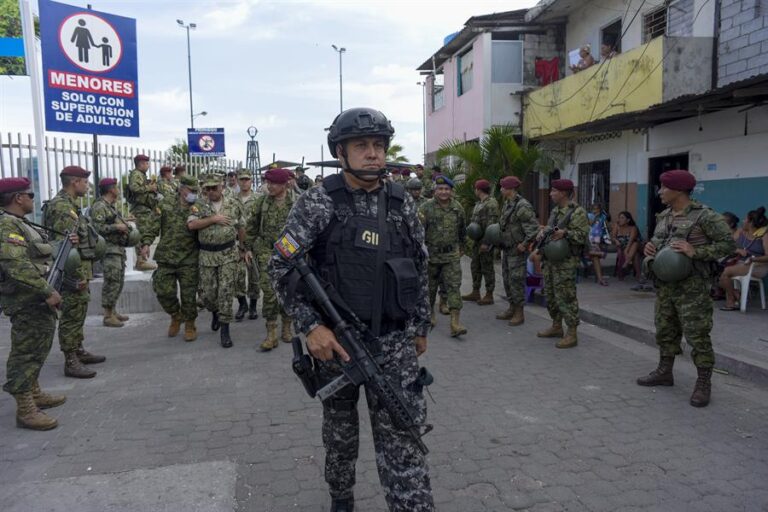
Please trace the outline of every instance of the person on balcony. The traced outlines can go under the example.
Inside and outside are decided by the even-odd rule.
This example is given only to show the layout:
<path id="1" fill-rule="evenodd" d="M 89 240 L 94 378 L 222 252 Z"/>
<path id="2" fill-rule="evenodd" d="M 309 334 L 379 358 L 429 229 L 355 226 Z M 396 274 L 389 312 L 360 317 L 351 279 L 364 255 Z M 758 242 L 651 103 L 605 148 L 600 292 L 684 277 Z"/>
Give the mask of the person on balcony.
<path id="1" fill-rule="evenodd" d="M 602 42 L 600 50 L 601 60 L 606 60 L 616 56 L 619 52 L 617 51 L 615 41 L 610 38 L 607 38 Z"/>
<path id="2" fill-rule="evenodd" d="M 588 43 L 580 48 L 579 53 L 580 59 L 576 65 L 569 66 L 571 70 L 574 74 L 578 72 L 586 69 L 590 67 L 595 64 L 595 60 L 591 54 L 591 47 Z"/>
<path id="3" fill-rule="evenodd" d="M 642 243 L 642 238 L 631 213 L 627 211 L 621 211 L 618 216 L 617 222 L 613 227 L 611 238 L 617 249 L 617 265 L 620 265 L 620 276 L 634 269 L 636 276 L 640 276 L 640 265 L 639 250 Z"/>
<path id="4" fill-rule="evenodd" d="M 747 275 L 752 264 L 752 277 L 762 278 L 768 275 L 768 219 L 765 214 L 765 206 L 749 212 L 743 224 L 743 228 L 736 242 L 737 247 L 736 254 L 742 258 L 739 263 L 726 267 L 721 274 L 719 284 L 725 291 L 726 305 L 720 309 L 726 311 L 735 311 L 739 309 L 738 302 L 741 294 L 735 290 L 733 278 Z"/>

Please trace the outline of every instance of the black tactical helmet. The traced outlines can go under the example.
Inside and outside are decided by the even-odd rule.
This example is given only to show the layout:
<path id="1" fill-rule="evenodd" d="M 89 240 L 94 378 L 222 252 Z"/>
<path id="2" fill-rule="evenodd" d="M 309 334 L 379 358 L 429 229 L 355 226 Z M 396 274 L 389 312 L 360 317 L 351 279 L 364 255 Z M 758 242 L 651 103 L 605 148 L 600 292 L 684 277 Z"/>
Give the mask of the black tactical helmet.
<path id="1" fill-rule="evenodd" d="M 336 117 L 329 129 L 327 139 L 329 149 L 333 157 L 337 159 L 336 145 L 341 142 L 358 137 L 381 136 L 386 139 L 387 149 L 395 132 L 389 120 L 379 111 L 368 108 L 352 108 L 343 112 Z"/>

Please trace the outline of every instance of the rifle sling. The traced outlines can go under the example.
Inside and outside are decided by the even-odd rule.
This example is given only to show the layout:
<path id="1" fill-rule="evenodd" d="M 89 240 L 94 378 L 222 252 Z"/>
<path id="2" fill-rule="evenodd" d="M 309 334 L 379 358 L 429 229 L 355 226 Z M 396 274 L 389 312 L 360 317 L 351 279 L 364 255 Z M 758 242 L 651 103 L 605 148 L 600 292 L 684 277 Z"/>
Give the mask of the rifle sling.
<path id="1" fill-rule="evenodd" d="M 377 338 L 381 333 L 381 326 L 383 303 L 384 265 L 388 243 L 388 232 L 386 224 L 388 207 L 387 202 L 388 197 L 387 190 L 388 184 L 386 184 L 379 190 L 377 204 L 377 211 L 379 242 L 377 249 L 376 264 L 376 274 L 374 284 L 374 288 L 372 308 L 371 329 L 373 337 Z"/>

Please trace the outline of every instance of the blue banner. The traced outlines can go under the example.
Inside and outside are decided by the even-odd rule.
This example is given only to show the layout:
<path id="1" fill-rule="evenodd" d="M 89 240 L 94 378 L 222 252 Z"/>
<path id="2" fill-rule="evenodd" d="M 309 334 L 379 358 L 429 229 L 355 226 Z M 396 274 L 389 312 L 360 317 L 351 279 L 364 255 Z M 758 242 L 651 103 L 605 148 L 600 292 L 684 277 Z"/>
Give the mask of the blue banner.
<path id="1" fill-rule="evenodd" d="M 139 112 L 136 39 L 136 23 L 133 19 L 45 0 L 39 0 L 46 129 L 53 131 L 139 137 Z"/>
<path id="2" fill-rule="evenodd" d="M 203 128 L 197 129 L 191 128 L 187 130 L 188 134 L 188 144 L 190 157 L 191 156 L 225 157 L 225 141 L 224 128 Z"/>

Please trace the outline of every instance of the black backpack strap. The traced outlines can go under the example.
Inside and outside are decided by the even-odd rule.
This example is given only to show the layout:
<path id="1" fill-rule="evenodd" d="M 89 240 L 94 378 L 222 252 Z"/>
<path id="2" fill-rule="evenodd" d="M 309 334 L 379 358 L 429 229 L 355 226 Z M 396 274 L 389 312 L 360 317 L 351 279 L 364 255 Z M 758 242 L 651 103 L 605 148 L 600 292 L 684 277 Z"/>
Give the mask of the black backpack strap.
<path id="1" fill-rule="evenodd" d="M 397 183 L 387 182 L 388 207 L 389 211 L 393 211 L 399 214 L 402 214 L 402 206 L 405 200 L 405 188 L 401 184 Z"/>
<path id="2" fill-rule="evenodd" d="M 351 210 L 352 206 L 343 176 L 340 174 L 333 174 L 323 179 L 323 186 L 333 202 L 336 210 L 347 208 Z"/>

